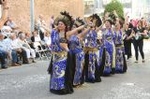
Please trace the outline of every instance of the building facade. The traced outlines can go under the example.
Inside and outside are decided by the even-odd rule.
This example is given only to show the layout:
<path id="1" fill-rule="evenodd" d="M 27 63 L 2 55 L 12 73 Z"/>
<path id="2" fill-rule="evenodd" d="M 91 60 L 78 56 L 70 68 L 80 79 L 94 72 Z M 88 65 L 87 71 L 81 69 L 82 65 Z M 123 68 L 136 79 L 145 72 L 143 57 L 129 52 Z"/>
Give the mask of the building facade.
<path id="1" fill-rule="evenodd" d="M 34 0 L 34 6 L 35 4 L 34 10 L 35 18 L 37 18 L 40 14 L 43 15 L 45 20 L 46 20 L 47 24 L 49 24 L 50 18 L 50 16 L 54 15 L 55 17 L 59 15 L 59 12 L 67 10 L 65 11 L 67 11 L 72 15 L 75 17 L 79 16 L 82 17 L 83 17 L 84 13 L 84 9 L 83 2 L 84 4 L 83 0 Z M 12 18 L 16 23 L 22 30 L 30 31 L 30 0 L 9 0 L 9 5 L 10 7 L 9 12 L 9 16 L 12 17 Z"/>
<path id="2" fill-rule="evenodd" d="M 117 0 L 119 1 L 123 4 L 124 8 L 124 13 L 127 14 L 132 18 L 148 17 L 150 17 L 150 0 Z M 84 0 L 85 4 L 84 2 L 85 6 L 92 7 L 90 8 L 85 7 L 85 13 L 86 11 L 85 15 L 89 15 L 95 13 L 100 13 L 100 14 L 104 12 L 104 9 L 106 5 L 112 1 L 113 0 Z"/>
<path id="3" fill-rule="evenodd" d="M 95 7 L 94 9 L 95 3 L 94 5 L 94 0 L 84 0 L 84 17 L 87 17 L 94 13 Z"/>

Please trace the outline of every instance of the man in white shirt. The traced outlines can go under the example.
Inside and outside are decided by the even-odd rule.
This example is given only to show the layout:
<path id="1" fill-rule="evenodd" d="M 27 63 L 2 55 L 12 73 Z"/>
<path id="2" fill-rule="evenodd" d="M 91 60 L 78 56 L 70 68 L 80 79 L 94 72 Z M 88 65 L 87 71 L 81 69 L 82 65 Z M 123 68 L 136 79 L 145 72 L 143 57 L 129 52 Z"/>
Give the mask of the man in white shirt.
<path id="1" fill-rule="evenodd" d="M 2 32 L 4 36 L 9 37 L 10 34 L 12 30 L 10 26 L 4 25 L 1 30 L 1 34 Z"/>
<path id="2" fill-rule="evenodd" d="M 44 20 L 43 16 L 41 15 L 39 15 L 38 21 L 37 19 L 35 25 L 38 31 L 38 33 L 40 36 L 41 40 L 45 39 L 44 38 L 44 35 L 46 31 L 51 31 L 47 28 L 46 23 Z"/>
<path id="3" fill-rule="evenodd" d="M 21 57 L 25 54 L 23 54 L 23 50 L 22 50 L 20 45 L 18 43 L 18 39 L 16 38 L 16 34 L 15 33 L 11 33 L 9 38 L 5 39 L 5 41 L 7 45 L 7 47 L 11 50 L 12 62 L 12 66 L 16 66 L 20 65 L 19 61 L 21 60 L 18 59 L 18 55 L 20 55 Z"/>
<path id="4" fill-rule="evenodd" d="M 9 17 L 8 18 L 6 25 L 11 27 L 13 29 L 17 29 L 18 28 L 14 21 Z"/>
<path id="5" fill-rule="evenodd" d="M 18 42 L 23 50 L 26 51 L 27 59 L 28 64 L 29 62 L 30 57 L 32 60 L 32 62 L 35 62 L 36 52 L 35 53 L 34 49 L 32 49 L 28 43 L 25 38 L 25 33 L 21 32 L 20 32 L 18 36 Z"/>

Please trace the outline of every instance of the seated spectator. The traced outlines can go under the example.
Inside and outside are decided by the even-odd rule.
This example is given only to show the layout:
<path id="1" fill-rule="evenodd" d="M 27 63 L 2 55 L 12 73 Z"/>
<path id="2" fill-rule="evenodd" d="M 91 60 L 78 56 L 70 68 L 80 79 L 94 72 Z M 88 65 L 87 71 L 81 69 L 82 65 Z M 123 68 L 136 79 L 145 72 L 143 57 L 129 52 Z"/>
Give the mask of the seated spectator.
<path id="1" fill-rule="evenodd" d="M 32 49 L 34 49 L 33 44 L 31 38 L 31 33 L 27 32 L 25 34 L 25 38 L 28 43 Z"/>
<path id="2" fill-rule="evenodd" d="M 9 17 L 8 18 L 6 22 L 6 25 L 11 27 L 13 30 L 18 28 L 18 27 L 12 19 L 13 18 Z"/>
<path id="3" fill-rule="evenodd" d="M 10 26 L 7 26 L 5 23 L 1 30 L 1 32 L 6 36 L 4 37 L 9 37 L 10 34 L 12 30 Z"/>
<path id="4" fill-rule="evenodd" d="M 8 51 L 4 40 L 5 35 L 2 33 L 0 33 L 0 55 L 1 67 L 2 69 L 6 69 L 7 67 L 7 60 L 9 54 L 10 56 L 9 51 L 9 49 Z"/>
<path id="5" fill-rule="evenodd" d="M 34 61 L 35 63 L 35 58 L 36 54 L 34 50 L 35 49 L 32 49 L 28 43 L 25 38 L 25 33 L 21 32 L 20 32 L 18 36 L 18 42 L 23 50 L 25 50 L 27 55 L 27 63 L 29 63 L 29 59 L 31 58 L 33 63 Z"/>
<path id="6" fill-rule="evenodd" d="M 7 62 L 6 62 L 8 54 L 5 50 L 1 50 L 0 48 L 0 55 L 1 67 L 2 69 L 6 69 L 7 67 Z"/>
<path id="7" fill-rule="evenodd" d="M 8 48 L 11 49 L 12 62 L 12 66 L 15 66 L 22 65 L 18 62 L 20 61 L 18 57 L 19 54 L 22 58 L 23 56 L 23 62 L 27 61 L 26 60 L 26 52 L 22 49 L 21 48 L 21 47 L 18 42 L 18 38 L 17 40 L 16 35 L 15 33 L 11 33 L 9 38 L 6 39 L 7 45 Z"/>
<path id="8" fill-rule="evenodd" d="M 40 42 L 41 40 L 40 36 L 39 36 L 37 31 L 33 31 L 35 32 L 32 32 L 31 41 L 34 42 Z"/>
<path id="9" fill-rule="evenodd" d="M 32 45 L 36 52 L 37 57 L 40 57 L 41 59 L 41 56 L 46 56 L 45 51 L 46 53 L 47 48 L 46 50 L 45 42 L 41 40 L 39 35 L 38 35 L 37 31 L 34 31 L 32 34 L 34 35 L 31 37 Z"/>
<path id="10" fill-rule="evenodd" d="M 41 44 L 42 48 L 39 47 L 39 49 L 43 49 L 41 48 L 45 49 L 45 44 L 41 39 L 37 32 L 38 31 L 36 31 L 32 32 L 33 37 L 32 35 L 31 37 L 31 40 L 33 44 L 33 48 L 34 47 L 35 47 L 34 44 L 38 42 L 39 43 Z M 34 48 L 34 49 L 35 49 L 35 48 Z"/>
<path id="11" fill-rule="evenodd" d="M 46 32 L 44 36 L 44 41 L 46 45 L 47 48 L 50 48 L 51 42 L 51 37 L 49 32 Z"/>
<path id="12" fill-rule="evenodd" d="M 28 32 L 25 33 L 25 38 L 28 43 L 29 43 L 33 42 L 31 40 L 31 34 Z"/>

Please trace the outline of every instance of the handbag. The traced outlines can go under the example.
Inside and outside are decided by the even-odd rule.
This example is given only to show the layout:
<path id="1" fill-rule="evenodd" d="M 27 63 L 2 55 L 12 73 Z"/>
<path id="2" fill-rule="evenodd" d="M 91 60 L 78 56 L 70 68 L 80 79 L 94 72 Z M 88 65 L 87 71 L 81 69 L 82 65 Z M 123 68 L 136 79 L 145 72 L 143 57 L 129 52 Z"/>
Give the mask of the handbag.
<path id="1" fill-rule="evenodd" d="M 142 34 L 141 36 L 140 32 L 137 32 L 135 35 L 135 39 L 138 40 L 142 39 Z"/>

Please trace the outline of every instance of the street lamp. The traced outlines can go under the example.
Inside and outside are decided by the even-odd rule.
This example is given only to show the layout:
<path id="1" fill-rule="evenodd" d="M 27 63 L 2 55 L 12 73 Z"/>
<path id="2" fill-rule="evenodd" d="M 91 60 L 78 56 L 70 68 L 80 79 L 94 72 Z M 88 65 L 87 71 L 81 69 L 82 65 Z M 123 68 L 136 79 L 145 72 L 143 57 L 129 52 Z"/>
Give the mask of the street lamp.
<path id="1" fill-rule="evenodd" d="M 31 23 L 31 32 L 35 31 L 34 30 L 34 0 L 30 0 L 30 11 Z"/>

